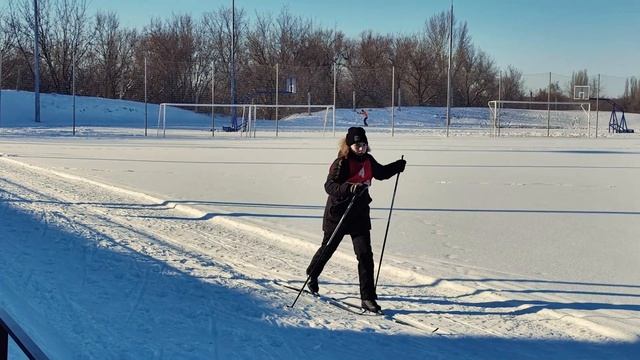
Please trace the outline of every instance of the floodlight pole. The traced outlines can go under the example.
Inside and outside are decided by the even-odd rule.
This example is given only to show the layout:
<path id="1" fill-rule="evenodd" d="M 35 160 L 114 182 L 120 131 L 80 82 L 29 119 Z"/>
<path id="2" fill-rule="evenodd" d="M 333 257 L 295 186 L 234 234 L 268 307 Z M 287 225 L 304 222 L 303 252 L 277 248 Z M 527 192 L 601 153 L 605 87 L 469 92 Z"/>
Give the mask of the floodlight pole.
<path id="1" fill-rule="evenodd" d="M 391 133 L 392 137 L 394 136 L 395 124 L 395 113 L 394 109 L 395 103 L 394 104 L 395 96 L 395 66 L 392 66 L 392 87 L 391 112 L 391 123 L 392 129 Z"/>
<path id="2" fill-rule="evenodd" d="M 145 128 L 144 135 L 146 138 L 148 131 L 148 95 L 147 80 L 148 82 L 147 75 L 147 58 L 145 53 L 144 62 L 144 90 L 145 112 Z"/>
<path id="3" fill-rule="evenodd" d="M 75 136 L 76 130 L 76 91 L 75 87 L 76 81 L 76 51 L 75 47 L 72 51 L 72 107 L 73 111 L 72 118 L 72 135 Z"/>
<path id="4" fill-rule="evenodd" d="M 275 101 L 276 105 L 275 110 L 276 133 L 276 136 L 278 136 L 279 126 L 279 120 L 278 118 L 279 114 L 278 110 L 279 98 L 278 99 L 279 93 L 279 83 L 278 79 L 279 75 L 279 64 L 277 63 L 275 67 L 275 77 L 276 75 L 275 83 Z"/>
<path id="5" fill-rule="evenodd" d="M 232 0 L 232 18 L 231 41 L 231 104 L 235 105 L 237 100 L 236 97 L 235 57 L 235 4 L 235 0 Z M 235 129 L 237 126 L 237 110 L 235 106 L 232 106 L 232 127 Z"/>
<path id="6" fill-rule="evenodd" d="M 547 135 L 549 138 L 550 134 L 550 102 L 552 78 L 552 74 L 550 71 L 549 76 L 548 94 L 547 107 L 548 107 L 547 112 Z"/>
<path id="7" fill-rule="evenodd" d="M 334 62 L 333 67 L 333 74 L 334 78 L 333 85 L 333 111 L 332 109 L 333 115 L 333 134 L 335 137 L 336 131 L 335 126 L 336 110 L 336 106 L 337 86 L 337 64 L 338 63 Z"/>
<path id="8" fill-rule="evenodd" d="M 494 117 L 495 115 L 494 126 L 494 134 L 496 131 L 496 125 L 499 124 L 499 105 L 501 100 L 502 84 L 502 71 L 501 69 L 499 73 L 498 86 L 498 103 L 496 104 Z"/>
<path id="9" fill-rule="evenodd" d="M 453 0 L 451 2 L 450 16 L 449 43 L 448 73 L 447 74 L 447 99 L 446 122 L 446 136 L 449 136 L 450 119 L 451 97 L 450 93 L 451 87 L 451 71 L 452 57 L 453 35 Z"/>
<path id="10" fill-rule="evenodd" d="M 598 81 L 596 99 L 596 119 L 595 138 L 599 137 L 598 136 L 598 129 L 599 111 L 599 105 L 600 87 L 600 83 L 601 77 L 599 73 L 598 75 Z"/>
<path id="11" fill-rule="evenodd" d="M 214 113 L 215 107 L 214 109 L 215 99 L 215 64 L 213 60 L 211 63 L 212 78 L 211 76 L 211 102 L 212 106 L 211 111 L 212 111 L 211 116 L 211 127 L 212 137 L 216 136 L 215 135 L 215 117 Z"/>
<path id="12" fill-rule="evenodd" d="M 39 54 L 39 16 L 38 1 L 34 0 L 34 75 L 35 79 L 34 79 L 35 119 L 37 123 L 41 122 L 40 115 L 40 77 Z"/>

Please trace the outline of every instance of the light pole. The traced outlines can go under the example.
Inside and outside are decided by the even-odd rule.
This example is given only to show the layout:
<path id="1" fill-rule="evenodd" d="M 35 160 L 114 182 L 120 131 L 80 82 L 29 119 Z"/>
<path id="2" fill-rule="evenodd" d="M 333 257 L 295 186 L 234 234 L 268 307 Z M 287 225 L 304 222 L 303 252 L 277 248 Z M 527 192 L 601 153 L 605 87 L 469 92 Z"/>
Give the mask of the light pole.
<path id="1" fill-rule="evenodd" d="M 35 109 L 35 122 L 40 122 L 40 78 L 39 55 L 39 16 L 38 1 L 34 0 L 34 75 L 35 79 L 34 79 Z"/>
<path id="2" fill-rule="evenodd" d="M 450 120 L 451 96 L 450 92 L 451 90 L 451 69 L 452 57 L 453 35 L 453 0 L 451 2 L 449 32 L 449 50 L 447 82 L 447 101 L 446 120 L 447 124 L 446 125 L 446 133 L 447 137 L 449 136 Z"/>
<path id="3" fill-rule="evenodd" d="M 77 46 L 76 45 L 72 51 L 72 96 L 73 102 L 72 109 L 73 107 L 72 124 L 73 122 L 72 129 L 72 135 L 76 136 L 75 135 L 76 131 L 76 90 L 75 86 L 76 82 L 76 50 Z"/>
<path id="4" fill-rule="evenodd" d="M 235 0 L 232 0 L 232 17 L 231 40 L 231 67 L 230 71 L 231 79 L 231 97 L 232 109 L 232 127 L 234 130 L 237 129 L 237 110 L 235 106 L 237 100 L 236 97 L 235 57 L 235 27 L 236 29 L 235 20 Z"/>

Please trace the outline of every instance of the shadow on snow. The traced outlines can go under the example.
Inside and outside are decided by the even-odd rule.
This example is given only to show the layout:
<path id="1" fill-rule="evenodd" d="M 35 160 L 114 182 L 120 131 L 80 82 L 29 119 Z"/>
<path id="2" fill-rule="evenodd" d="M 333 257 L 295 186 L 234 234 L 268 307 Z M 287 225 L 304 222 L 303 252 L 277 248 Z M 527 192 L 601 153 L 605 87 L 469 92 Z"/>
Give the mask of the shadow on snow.
<path id="1" fill-rule="evenodd" d="M 19 293 L 22 302 L 8 307 L 29 307 L 50 328 L 47 332 L 65 338 L 65 342 L 78 346 L 69 350 L 76 358 L 106 358 L 261 359 L 363 359 L 395 359 L 400 353 L 403 359 L 484 359 L 507 358 L 531 359 L 604 358 L 633 359 L 640 350 L 640 343 L 593 343 L 565 340 L 512 339 L 491 337 L 457 337 L 427 336 L 379 333 L 372 329 L 358 332 L 323 328 L 313 328 L 304 324 L 316 322 L 299 309 L 289 310 L 282 305 L 275 305 L 243 288 L 242 282 L 268 283 L 265 279 L 250 279 L 222 263 L 216 263 L 203 255 L 193 254 L 183 261 L 190 267 L 218 268 L 218 276 L 207 279 L 180 270 L 170 264 L 142 254 L 126 246 L 128 239 L 114 239 L 72 222 L 73 233 L 36 215 L 14 209 L 0 201 L 0 248 L 0 267 L 3 273 L 2 283 Z M 301 319 L 301 325 L 284 325 L 277 320 L 285 317 Z M 517 302 L 473 304 L 486 307 L 518 306 Z M 129 228 L 133 240 L 145 235 Z M 580 309 L 603 308 L 606 304 L 590 306 L 581 304 Z M 424 300 L 424 312 L 429 312 L 429 300 Z M 535 306 L 556 306 L 548 303 Z"/>

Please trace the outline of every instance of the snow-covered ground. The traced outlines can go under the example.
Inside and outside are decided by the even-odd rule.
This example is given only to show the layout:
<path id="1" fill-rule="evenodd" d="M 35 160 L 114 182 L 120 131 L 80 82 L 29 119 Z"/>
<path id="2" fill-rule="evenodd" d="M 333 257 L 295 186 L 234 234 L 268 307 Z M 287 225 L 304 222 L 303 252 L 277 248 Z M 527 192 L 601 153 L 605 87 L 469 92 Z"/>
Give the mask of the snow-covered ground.
<path id="1" fill-rule="evenodd" d="M 384 127 L 369 129 L 373 156 L 385 164 L 405 155 L 407 170 L 401 175 L 378 289 L 381 304 L 390 316 L 414 325 L 410 327 L 382 317 L 355 315 L 304 295 L 293 309 L 288 308 L 296 294 L 273 283 L 282 279 L 298 286 L 304 281 L 304 270 L 321 239 L 320 227 L 325 195 L 322 186 L 344 127 L 360 122 L 349 110 L 337 110 L 338 134 L 322 133 L 322 122 L 312 117 L 280 122 L 309 123 L 298 130 L 285 127 L 278 138 L 264 128 L 255 139 L 204 130 L 170 129 L 165 137 L 140 137 L 141 104 L 96 101 L 85 113 L 89 119 L 128 105 L 135 116 L 113 128 L 108 121 L 81 128 L 82 136 L 70 137 L 64 114 L 37 129 L 15 110 L 29 99 L 10 103 L 4 91 L 0 135 L 0 306 L 18 320 L 51 358 L 214 359 L 346 359 L 431 358 L 454 359 L 536 358 L 635 359 L 640 351 L 640 242 L 640 192 L 637 182 L 640 172 L 640 137 L 636 134 L 612 135 L 604 139 L 540 137 L 441 136 L 440 130 L 425 132 L 399 118 L 400 131 L 393 138 Z M 321 277 L 321 293 L 357 302 L 357 274 L 350 239 L 346 238 Z M 375 182 L 372 188 L 374 257 L 379 258 L 394 181 Z M 428 123 L 434 109 L 413 108 L 414 121 Z M 370 119 L 382 119 L 387 109 L 371 109 Z M 626 115 L 630 128 L 639 125 L 637 115 Z M 474 110 L 486 118 L 486 109 Z"/>

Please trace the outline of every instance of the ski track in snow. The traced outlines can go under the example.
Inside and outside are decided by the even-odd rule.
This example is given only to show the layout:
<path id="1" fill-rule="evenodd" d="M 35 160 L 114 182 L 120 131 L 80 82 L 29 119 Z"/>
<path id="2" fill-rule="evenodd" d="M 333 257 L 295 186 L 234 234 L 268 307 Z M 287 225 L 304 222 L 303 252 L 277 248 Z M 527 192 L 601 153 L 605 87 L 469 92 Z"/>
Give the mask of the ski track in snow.
<path id="1" fill-rule="evenodd" d="M 48 313 L 50 323 L 75 324 L 72 328 L 60 330 L 69 343 L 82 344 L 84 331 L 98 332 L 104 346 L 115 346 L 124 332 L 133 331 L 153 333 L 155 324 L 148 322 L 152 317 L 144 312 L 153 312 L 148 303 L 162 301 L 169 291 L 186 292 L 184 301 L 193 306 L 179 307 L 177 317 L 185 319 L 184 324 L 174 324 L 178 330 L 191 326 L 190 319 L 209 317 L 207 330 L 215 343 L 236 342 L 220 334 L 224 322 L 247 322 L 264 321 L 276 325 L 337 330 L 371 331 L 389 334 L 408 334 L 422 336 L 522 338 L 541 338 L 597 342 L 635 340 L 627 333 L 563 310 L 526 311 L 535 305 L 523 304 L 486 289 L 495 288 L 490 281 L 480 284 L 458 283 L 430 278 L 428 266 L 418 272 L 401 268 L 402 263 L 392 260 L 384 267 L 378 289 L 380 302 L 387 314 L 414 324 L 415 328 L 389 321 L 381 317 L 355 315 L 325 304 L 304 294 L 294 309 L 285 307 L 295 299 L 295 293 L 283 290 L 271 280 L 284 280 L 300 286 L 304 280 L 304 271 L 315 249 L 302 242 L 231 220 L 214 217 L 207 219 L 198 218 L 198 210 L 170 203 L 143 194 L 21 163 L 6 156 L 0 158 L 0 200 L 40 220 L 44 239 L 48 228 L 58 228 L 87 240 L 85 245 L 65 244 L 65 239 L 52 239 L 56 246 L 82 258 L 70 265 L 76 278 L 66 280 L 78 285 L 78 293 L 61 293 L 24 273 L 20 276 L 26 287 L 38 285 L 46 295 L 33 307 L 48 308 L 47 297 L 60 296 L 64 299 L 60 308 Z M 355 260 L 348 246 L 334 256 L 320 279 L 321 292 L 336 298 L 357 303 L 358 284 Z M 219 298 L 191 299 L 190 289 L 162 289 L 163 278 L 173 276 L 177 272 L 186 274 L 201 284 L 212 284 L 246 294 L 257 303 L 268 304 L 267 309 L 247 308 L 245 303 L 233 304 L 236 298 L 219 291 Z M 114 293 L 100 289 L 101 280 L 88 275 L 93 267 L 101 267 L 107 277 L 124 275 L 111 269 L 127 267 L 129 279 L 115 279 L 120 284 L 129 284 L 117 292 L 121 298 L 113 300 Z M 284 352 L 302 355 L 284 339 L 269 337 L 252 345 L 251 354 L 259 354 L 262 346 L 266 351 L 275 345 L 283 347 Z M 120 306 L 120 318 L 105 326 L 103 317 L 82 305 L 90 302 L 104 306 Z M 95 257 L 100 249 L 127 255 L 128 263 L 123 263 L 122 258 Z M 141 354 L 170 358 L 162 349 L 146 349 L 140 337 Z M 404 342 L 408 355 L 415 348 L 420 355 L 421 344 Z M 558 295 L 539 295 L 541 301 L 563 301 Z M 502 281 L 495 286 L 523 289 L 519 284 Z M 504 302 L 504 307 L 486 307 L 482 304 Z M 94 299 L 87 301 L 85 293 L 91 293 Z M 118 353 L 117 346 L 108 350 Z M 434 335 L 430 330 L 440 328 Z"/>

